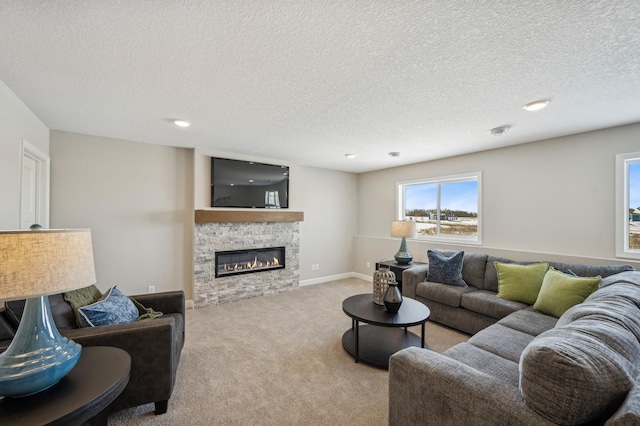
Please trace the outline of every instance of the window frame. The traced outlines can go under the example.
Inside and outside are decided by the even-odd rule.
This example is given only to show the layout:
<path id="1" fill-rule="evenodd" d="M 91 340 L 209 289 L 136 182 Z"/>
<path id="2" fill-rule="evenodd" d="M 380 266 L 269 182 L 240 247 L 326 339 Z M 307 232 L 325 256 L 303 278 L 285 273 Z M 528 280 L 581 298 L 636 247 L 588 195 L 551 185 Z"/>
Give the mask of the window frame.
<path id="1" fill-rule="evenodd" d="M 433 236 L 417 234 L 417 239 L 427 241 L 432 241 L 442 243 L 462 244 L 471 245 L 482 245 L 482 171 L 472 172 L 452 175 L 429 177 L 396 182 L 396 220 L 405 220 L 405 200 L 406 200 L 404 187 L 408 185 L 417 184 L 438 184 L 437 207 L 439 212 L 441 199 L 440 185 L 448 183 L 470 181 L 477 181 L 477 197 L 478 201 L 477 210 L 477 237 L 454 236 L 446 234 L 441 234 Z M 438 215 L 438 223 L 437 227 L 439 230 L 440 215 Z"/>
<path id="2" fill-rule="evenodd" d="M 628 164 L 637 162 L 640 163 L 640 151 L 634 153 L 620 154 L 616 155 L 616 204 L 615 209 L 616 213 L 615 226 L 616 232 L 615 237 L 616 253 L 616 257 L 632 259 L 640 259 L 640 250 L 633 250 L 629 249 L 629 209 L 631 209 L 629 195 L 629 169 Z"/>

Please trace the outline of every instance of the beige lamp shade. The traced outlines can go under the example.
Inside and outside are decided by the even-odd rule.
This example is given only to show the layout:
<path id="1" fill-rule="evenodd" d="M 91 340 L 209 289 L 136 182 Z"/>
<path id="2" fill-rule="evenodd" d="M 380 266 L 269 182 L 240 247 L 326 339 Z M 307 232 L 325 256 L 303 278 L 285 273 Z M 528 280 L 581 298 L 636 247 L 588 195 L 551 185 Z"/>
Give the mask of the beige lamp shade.
<path id="1" fill-rule="evenodd" d="M 5 301 L 35 297 L 64 292 L 94 284 L 96 280 L 91 235 L 90 229 L 62 229 L 60 230 L 38 230 L 0 231 L 0 299 Z"/>
<path id="2" fill-rule="evenodd" d="M 391 229 L 391 237 L 395 237 L 416 238 L 416 221 L 393 221 Z"/>

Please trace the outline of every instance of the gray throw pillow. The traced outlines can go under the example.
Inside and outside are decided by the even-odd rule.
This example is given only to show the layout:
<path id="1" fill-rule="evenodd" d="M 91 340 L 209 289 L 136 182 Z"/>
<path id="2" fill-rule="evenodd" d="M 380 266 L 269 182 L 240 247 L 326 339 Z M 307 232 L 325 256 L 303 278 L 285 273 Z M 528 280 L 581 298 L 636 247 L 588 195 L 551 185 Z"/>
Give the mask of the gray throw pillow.
<path id="1" fill-rule="evenodd" d="M 428 249 L 427 253 L 428 259 L 428 272 L 427 281 L 434 282 L 463 287 L 468 287 L 462 276 L 462 272 L 464 253 L 463 251 L 456 252 L 449 257 Z"/>

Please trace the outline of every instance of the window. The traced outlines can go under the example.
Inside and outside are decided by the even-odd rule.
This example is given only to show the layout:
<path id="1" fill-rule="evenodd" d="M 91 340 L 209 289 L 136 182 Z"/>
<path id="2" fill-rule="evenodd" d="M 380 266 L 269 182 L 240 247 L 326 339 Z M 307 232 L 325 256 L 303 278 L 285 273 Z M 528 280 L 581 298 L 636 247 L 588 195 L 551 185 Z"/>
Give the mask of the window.
<path id="1" fill-rule="evenodd" d="M 616 255 L 619 257 L 634 258 L 640 259 L 640 153 L 621 154 L 616 157 Z"/>
<path id="2" fill-rule="evenodd" d="M 461 242 L 481 244 L 481 217 L 480 213 L 481 173 L 477 172 L 469 174 L 401 182 L 397 183 L 398 207 L 397 217 L 401 220 L 415 220 L 418 238 L 432 239 L 440 241 Z"/>

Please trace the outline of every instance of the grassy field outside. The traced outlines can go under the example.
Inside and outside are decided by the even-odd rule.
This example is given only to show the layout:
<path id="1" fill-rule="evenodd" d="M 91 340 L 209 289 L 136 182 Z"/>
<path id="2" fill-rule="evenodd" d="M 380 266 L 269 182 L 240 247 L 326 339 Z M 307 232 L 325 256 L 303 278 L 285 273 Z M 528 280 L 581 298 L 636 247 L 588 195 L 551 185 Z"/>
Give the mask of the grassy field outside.
<path id="1" fill-rule="evenodd" d="M 640 221 L 629 221 L 629 248 L 633 250 L 640 250 Z"/>

